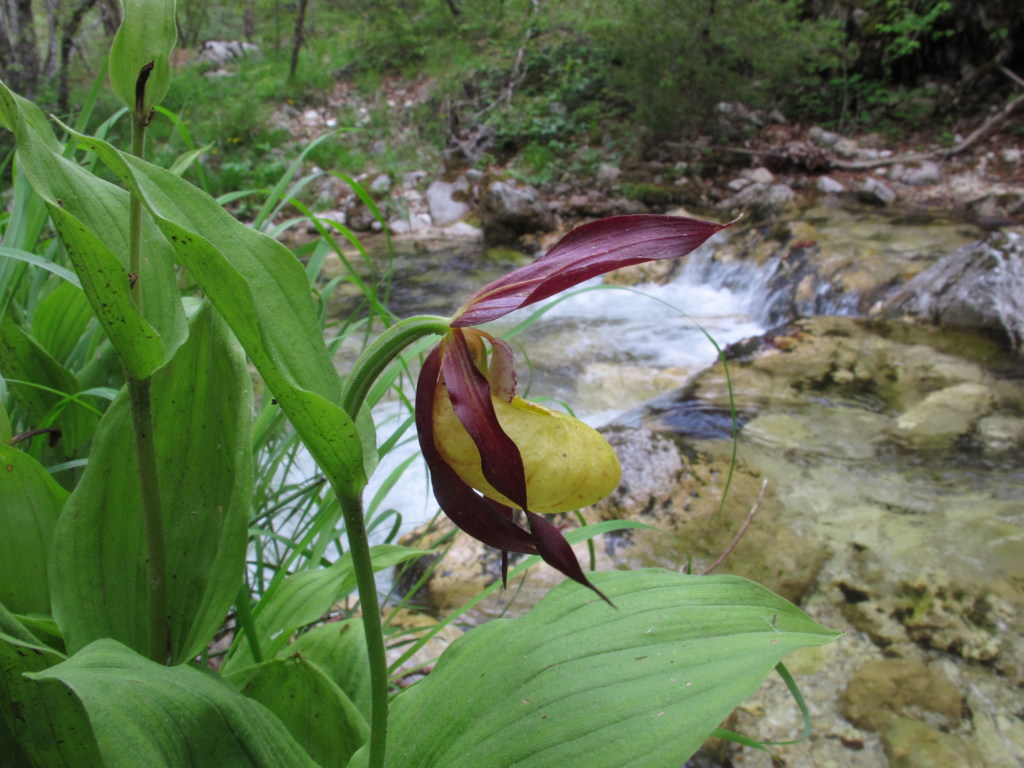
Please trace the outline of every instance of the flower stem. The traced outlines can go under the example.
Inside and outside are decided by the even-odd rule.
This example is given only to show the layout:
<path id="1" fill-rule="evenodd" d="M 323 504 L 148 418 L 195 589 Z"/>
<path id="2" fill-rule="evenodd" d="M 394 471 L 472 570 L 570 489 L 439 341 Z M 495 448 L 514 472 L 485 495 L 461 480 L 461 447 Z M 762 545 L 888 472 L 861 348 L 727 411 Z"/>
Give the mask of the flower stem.
<path id="1" fill-rule="evenodd" d="M 341 399 L 341 405 L 351 418 L 355 419 L 371 387 L 376 379 L 398 355 L 403 349 L 416 340 L 427 335 L 443 335 L 449 331 L 449 319 L 433 316 L 415 316 L 400 321 L 388 329 L 379 337 L 361 354 L 346 380 Z"/>
<path id="2" fill-rule="evenodd" d="M 388 724 L 389 693 L 387 661 L 376 585 L 361 498 L 358 494 L 342 493 L 336 485 L 335 492 L 341 506 L 359 596 L 369 662 L 371 697 L 371 717 L 368 767 L 383 768 L 386 753 Z M 449 327 L 447 318 L 418 316 L 400 321 L 386 331 L 361 354 L 346 380 L 341 399 L 342 408 L 354 419 L 362 407 L 373 383 L 406 347 L 421 337 L 446 333 Z"/>
<path id="3" fill-rule="evenodd" d="M 148 640 L 149 658 L 159 663 L 170 663 L 170 630 L 167 612 L 165 573 L 166 563 L 164 536 L 151 405 L 151 378 L 139 379 L 129 376 L 127 380 L 133 429 L 133 436 L 140 490 L 146 551 L 148 610 Z"/>
<path id="4" fill-rule="evenodd" d="M 369 768 L 383 768 L 386 751 L 388 726 L 389 692 L 387 661 L 378 598 L 361 498 L 337 493 L 341 504 L 353 567 L 356 578 L 368 657 L 371 687 L 371 707 Z"/>

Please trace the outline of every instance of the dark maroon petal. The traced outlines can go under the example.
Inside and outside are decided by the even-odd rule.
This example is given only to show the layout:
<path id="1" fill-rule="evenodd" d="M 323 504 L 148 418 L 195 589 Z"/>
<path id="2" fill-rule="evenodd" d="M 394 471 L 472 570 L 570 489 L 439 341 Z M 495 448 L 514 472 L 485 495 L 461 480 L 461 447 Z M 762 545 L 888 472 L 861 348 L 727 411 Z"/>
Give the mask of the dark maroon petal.
<path id="1" fill-rule="evenodd" d="M 487 285 L 473 295 L 456 314 L 452 321 L 452 327 L 466 327 L 493 320 L 515 310 L 549 297 L 589 279 L 616 269 L 653 260 L 680 257 L 694 250 L 715 233 L 731 225 L 681 217 L 649 214 L 611 217 L 579 226 L 562 238 L 547 254 L 531 264 L 511 272 Z"/>
<path id="2" fill-rule="evenodd" d="M 488 381 L 475 364 L 466 341 L 466 330 L 452 329 L 447 348 L 442 356 L 441 367 L 450 400 L 455 414 L 475 443 L 480 454 L 482 474 L 496 490 L 522 508 L 526 508 L 527 498 L 525 476 L 521 455 L 514 441 L 502 430 L 495 413 Z"/>
<path id="3" fill-rule="evenodd" d="M 475 331 L 488 339 L 492 350 L 487 376 L 493 396 L 507 403 L 511 402 L 515 395 L 517 380 L 514 356 L 511 346 L 504 340 L 483 331 Z"/>
<path id="4" fill-rule="evenodd" d="M 570 545 L 555 525 L 549 520 L 541 515 L 527 511 L 525 512 L 538 553 L 544 561 L 569 578 L 592 590 L 614 608 L 613 603 L 587 579 Z"/>
<path id="5" fill-rule="evenodd" d="M 428 353 L 417 383 L 415 410 L 418 436 L 422 453 L 431 475 L 434 494 L 442 510 L 460 528 L 474 538 L 489 546 L 505 551 L 536 554 L 537 550 L 531 535 L 513 522 L 511 509 L 479 495 L 448 466 L 435 447 L 432 418 L 434 401 L 447 339 Z"/>

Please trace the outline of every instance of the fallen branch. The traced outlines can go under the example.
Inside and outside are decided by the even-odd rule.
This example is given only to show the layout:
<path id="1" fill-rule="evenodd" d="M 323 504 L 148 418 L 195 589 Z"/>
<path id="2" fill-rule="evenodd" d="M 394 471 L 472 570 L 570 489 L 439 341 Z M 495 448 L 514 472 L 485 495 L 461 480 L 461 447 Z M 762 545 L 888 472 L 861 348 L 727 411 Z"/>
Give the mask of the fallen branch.
<path id="1" fill-rule="evenodd" d="M 1005 104 L 999 111 L 989 117 L 975 130 L 951 148 L 868 160 L 844 160 L 829 155 L 823 151 L 810 153 L 813 157 L 802 157 L 801 153 L 782 149 L 763 150 L 726 146 L 705 146 L 696 143 L 672 142 L 676 146 L 726 152 L 779 159 L 798 164 L 811 165 L 808 160 L 814 161 L 810 170 L 834 169 L 850 171 L 864 171 L 886 166 L 933 160 L 943 160 L 961 153 L 968 149 L 1010 117 L 1017 108 L 1024 103 L 1024 93 Z M 1000 66 L 1001 71 L 1023 88 L 1024 79 L 1004 66 Z"/>
<path id="2" fill-rule="evenodd" d="M 765 495 L 768 483 L 766 478 L 762 484 L 760 491 L 756 500 L 736 534 L 730 543 L 717 559 L 701 572 L 701 575 L 708 575 L 724 562 L 733 551 L 749 527 L 759 509 Z"/>

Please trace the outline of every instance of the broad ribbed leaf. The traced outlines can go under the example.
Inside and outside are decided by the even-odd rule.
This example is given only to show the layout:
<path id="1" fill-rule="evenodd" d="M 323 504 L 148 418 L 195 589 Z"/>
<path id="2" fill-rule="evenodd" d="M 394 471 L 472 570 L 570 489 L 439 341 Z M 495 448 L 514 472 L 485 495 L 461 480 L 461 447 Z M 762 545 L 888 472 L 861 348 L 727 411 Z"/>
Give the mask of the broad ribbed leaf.
<path id="1" fill-rule="evenodd" d="M 339 687 L 313 662 L 298 653 L 289 653 L 286 657 L 273 660 L 245 670 L 239 679 L 230 679 L 247 696 L 264 705 L 281 720 L 295 739 L 322 768 L 345 768 L 353 753 L 368 739 L 369 729 L 365 718 Z"/>
<path id="2" fill-rule="evenodd" d="M 111 47 L 109 63 L 109 76 L 112 89 L 130 112 L 136 110 L 136 84 L 143 66 L 153 65 L 146 81 L 142 110 L 143 115 L 162 101 L 170 85 L 170 54 L 177 40 L 174 0 L 122 0 L 122 21 Z"/>
<path id="3" fill-rule="evenodd" d="M 617 611 L 569 582 L 549 593 L 530 613 L 520 619 L 491 621 L 451 644 L 429 676 L 393 699 L 387 765 L 396 768 L 473 768 L 514 765 L 518 768 L 582 765 L 592 768 L 663 768 L 682 765 L 722 720 L 752 692 L 785 654 L 800 647 L 824 644 L 835 637 L 788 602 L 752 582 L 730 576 L 686 576 L 663 570 L 593 573 L 594 583 L 615 601 Z M 352 767 L 360 765 L 365 751 L 355 757 Z"/>
<path id="4" fill-rule="evenodd" d="M 493 320 L 520 308 L 552 296 L 589 279 L 619 268 L 649 261 L 680 257 L 694 250 L 715 233 L 728 226 L 690 218 L 648 214 L 606 218 L 577 227 L 560 240 L 549 252 L 533 263 L 515 270 L 492 282 L 475 293 L 456 314 L 451 325 L 461 327 L 476 325 Z"/>
<path id="5" fill-rule="evenodd" d="M 283 245 L 235 220 L 209 196 L 173 174 L 118 151 L 103 141 L 79 135 L 80 141 L 99 156 L 127 186 L 137 191 L 154 220 L 174 246 L 179 258 L 234 331 L 259 372 L 319 464 L 339 492 L 355 495 L 365 484 L 361 445 L 354 423 L 338 404 L 342 385 L 323 341 L 306 275 L 297 259 Z"/>
<path id="6" fill-rule="evenodd" d="M 172 360 L 155 374 L 152 389 L 154 427 L 167 557 L 168 610 L 172 636 L 172 658 L 181 663 L 203 649 L 233 601 L 242 577 L 252 480 L 250 380 L 241 351 L 229 339 L 222 322 L 206 304 L 193 320 L 189 337 Z M 147 593 L 145 587 L 146 559 L 136 465 L 127 398 L 122 394 L 107 410 L 100 424 L 87 470 L 68 502 L 57 527 L 50 574 L 55 616 L 65 632 L 69 650 L 76 651 L 97 638 L 112 637 L 136 649 L 146 649 Z"/>
<path id="7" fill-rule="evenodd" d="M 16 448 L 0 443 L 0 532 L 0 602 L 16 613 L 30 613 L 49 614 L 50 602 L 47 578 L 47 564 L 53 532 L 67 493 L 37 461 Z"/>
<path id="8" fill-rule="evenodd" d="M 92 726 L 105 768 L 136 768 L 152 766 L 163 768 L 318 768 L 277 718 L 261 705 L 238 692 L 217 677 L 188 665 L 166 667 L 148 660 L 113 640 L 98 640 L 60 664 L 33 675 L 36 680 L 60 680 L 80 698 Z"/>
<path id="9" fill-rule="evenodd" d="M 272 594 L 265 597 L 258 606 L 255 622 L 262 652 L 267 657 L 275 655 L 285 647 L 294 631 L 321 619 L 333 605 L 357 587 L 350 554 L 346 554 L 328 568 L 317 568 L 301 571 L 285 578 Z M 428 554 L 431 551 L 393 545 L 378 545 L 371 548 L 371 559 L 374 570 L 379 571 Z M 236 651 L 223 666 L 225 671 L 237 671 L 254 662 L 249 645 L 243 637 Z"/>
<path id="10" fill-rule="evenodd" d="M 73 693 L 64 686 L 27 679 L 24 674 L 42 671 L 62 661 L 64 656 L 40 644 L 0 604 L 0 715 L 24 752 L 33 760 L 32 764 L 49 768 L 95 768 L 101 764 L 96 744 L 82 706 Z"/>

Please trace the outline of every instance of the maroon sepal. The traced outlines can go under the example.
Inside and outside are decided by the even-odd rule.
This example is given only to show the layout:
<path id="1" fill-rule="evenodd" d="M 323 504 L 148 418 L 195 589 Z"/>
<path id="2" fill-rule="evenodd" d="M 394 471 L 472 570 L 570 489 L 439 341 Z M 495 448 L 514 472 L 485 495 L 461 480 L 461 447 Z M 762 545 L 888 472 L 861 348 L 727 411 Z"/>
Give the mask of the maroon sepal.
<path id="1" fill-rule="evenodd" d="M 556 526 L 544 516 L 531 512 L 525 511 L 532 535 L 538 552 L 544 561 L 571 579 L 592 590 L 614 609 L 614 603 L 587 579 L 570 545 Z"/>
<path id="2" fill-rule="evenodd" d="M 456 314 L 451 323 L 453 327 L 473 326 L 498 318 L 515 310 L 552 296 L 589 279 L 616 269 L 648 261 L 679 257 L 693 251 L 714 234 L 735 222 L 722 224 L 690 218 L 649 214 L 610 217 L 582 225 L 569 232 L 545 255 L 531 264 L 508 273 L 477 291 Z"/>

